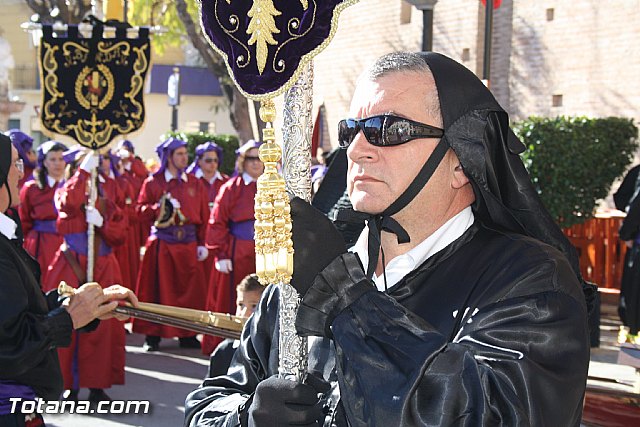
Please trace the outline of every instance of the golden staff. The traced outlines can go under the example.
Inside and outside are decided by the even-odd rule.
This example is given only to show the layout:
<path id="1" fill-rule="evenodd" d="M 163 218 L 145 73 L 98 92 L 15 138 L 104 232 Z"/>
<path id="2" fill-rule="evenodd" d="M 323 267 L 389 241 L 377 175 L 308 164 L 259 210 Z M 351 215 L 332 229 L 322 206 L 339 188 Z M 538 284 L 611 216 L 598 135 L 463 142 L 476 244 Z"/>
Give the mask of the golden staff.
<path id="1" fill-rule="evenodd" d="M 149 303 L 140 302 L 136 308 L 128 301 L 114 309 L 115 313 L 121 314 L 161 324 L 178 327 L 200 333 L 234 339 L 239 339 L 246 320 L 245 318 L 224 313 L 220 313 Z M 58 295 L 63 296 L 70 296 L 76 293 L 76 289 L 70 286 L 62 280 L 58 287 Z"/>

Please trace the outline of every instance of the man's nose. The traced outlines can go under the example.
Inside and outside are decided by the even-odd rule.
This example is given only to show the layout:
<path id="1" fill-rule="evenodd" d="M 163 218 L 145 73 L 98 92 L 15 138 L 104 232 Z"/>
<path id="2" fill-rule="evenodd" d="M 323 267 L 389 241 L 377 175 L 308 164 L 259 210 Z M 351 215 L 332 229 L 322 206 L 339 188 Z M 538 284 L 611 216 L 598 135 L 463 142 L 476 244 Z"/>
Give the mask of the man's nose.
<path id="1" fill-rule="evenodd" d="M 349 145 L 347 152 L 347 157 L 348 157 L 355 161 L 359 159 L 366 158 L 374 158 L 376 154 L 376 147 L 369 143 L 361 129 L 355 136 L 353 140 Z"/>

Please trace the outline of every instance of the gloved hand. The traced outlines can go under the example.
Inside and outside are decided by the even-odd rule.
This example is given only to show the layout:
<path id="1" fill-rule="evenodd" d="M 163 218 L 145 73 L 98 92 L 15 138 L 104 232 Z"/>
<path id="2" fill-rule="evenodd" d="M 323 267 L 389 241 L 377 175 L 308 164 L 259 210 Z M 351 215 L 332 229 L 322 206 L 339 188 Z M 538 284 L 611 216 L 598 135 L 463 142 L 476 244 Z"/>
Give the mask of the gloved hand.
<path id="1" fill-rule="evenodd" d="M 232 271 L 233 271 L 233 267 L 232 262 L 230 259 L 221 259 L 223 260 L 218 260 L 215 262 L 215 266 L 218 271 L 222 273 L 227 274 Z"/>
<path id="2" fill-rule="evenodd" d="M 321 212 L 303 200 L 296 197 L 291 200 L 292 236 L 294 251 L 294 270 L 291 285 L 296 288 L 300 295 L 304 296 L 313 283 L 316 275 L 340 255 L 347 251 L 343 237 L 330 220 Z"/>
<path id="3" fill-rule="evenodd" d="M 119 157 L 124 160 L 124 159 L 128 159 L 131 157 L 131 153 L 126 149 L 123 148 L 119 150 L 118 151 L 117 153 Z"/>
<path id="4" fill-rule="evenodd" d="M 89 151 L 85 156 L 81 162 L 79 168 L 89 173 L 93 170 L 98 166 L 98 157 L 93 154 L 93 152 Z"/>
<path id="5" fill-rule="evenodd" d="M 170 197 L 169 200 L 172 205 L 174 209 L 179 209 L 181 206 L 180 201 L 172 197 Z"/>
<path id="6" fill-rule="evenodd" d="M 209 253 L 208 249 L 204 246 L 198 246 L 197 249 L 197 260 L 199 261 L 203 261 L 207 258 Z"/>
<path id="7" fill-rule="evenodd" d="M 304 384 L 273 376 L 259 383 L 253 396 L 253 400 L 248 409 L 248 425 L 258 427 L 263 426 L 267 427 L 304 426 L 317 426 L 322 425 L 321 421 L 325 416 L 322 405 L 318 394 L 328 392 L 331 386 L 322 380 L 310 374 Z M 241 413 L 241 420 L 245 417 Z"/>
<path id="8" fill-rule="evenodd" d="M 97 227 L 102 227 L 104 220 L 102 216 L 98 210 L 95 207 L 89 206 L 86 209 L 85 215 L 86 217 L 86 221 L 88 224 L 92 224 Z"/>

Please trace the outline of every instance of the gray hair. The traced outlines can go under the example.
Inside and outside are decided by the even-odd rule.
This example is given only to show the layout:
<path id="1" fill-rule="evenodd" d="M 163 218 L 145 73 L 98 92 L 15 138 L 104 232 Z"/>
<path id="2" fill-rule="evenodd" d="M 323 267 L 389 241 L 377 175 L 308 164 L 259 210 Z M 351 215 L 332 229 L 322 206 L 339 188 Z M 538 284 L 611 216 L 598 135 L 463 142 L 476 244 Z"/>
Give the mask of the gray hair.
<path id="1" fill-rule="evenodd" d="M 373 81 L 390 74 L 400 72 L 412 72 L 423 75 L 430 80 L 434 79 L 431 71 L 428 65 L 419 53 L 400 51 L 386 54 L 380 57 L 364 71 L 360 78 L 364 78 Z M 425 100 L 427 113 L 432 116 L 438 118 L 438 126 L 442 126 L 442 119 L 440 107 L 439 96 L 436 91 L 437 96 Z"/>

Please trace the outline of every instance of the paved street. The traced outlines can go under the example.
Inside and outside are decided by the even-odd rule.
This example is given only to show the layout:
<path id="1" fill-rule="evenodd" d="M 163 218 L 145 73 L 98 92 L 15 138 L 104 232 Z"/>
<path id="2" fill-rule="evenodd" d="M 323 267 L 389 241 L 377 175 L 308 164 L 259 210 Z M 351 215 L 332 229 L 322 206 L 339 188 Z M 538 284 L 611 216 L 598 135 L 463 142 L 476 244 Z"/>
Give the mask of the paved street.
<path id="1" fill-rule="evenodd" d="M 160 353 L 144 353 L 141 348 L 144 337 L 138 334 L 127 335 L 126 382 L 124 386 L 116 386 L 106 391 L 113 400 L 147 400 L 151 402 L 149 414 L 114 414 L 110 415 L 96 414 L 89 415 L 79 414 L 53 415 L 45 414 L 45 421 L 48 426 L 63 427 L 115 427 L 124 426 L 167 427 L 178 427 L 183 425 L 184 413 L 184 400 L 188 392 L 196 388 L 205 376 L 209 361 L 199 350 L 183 349 L 179 348 L 177 340 L 162 340 Z M 80 392 L 80 399 L 86 399 L 89 391 L 85 389 Z"/>

